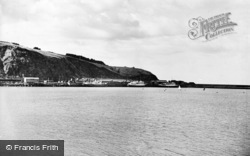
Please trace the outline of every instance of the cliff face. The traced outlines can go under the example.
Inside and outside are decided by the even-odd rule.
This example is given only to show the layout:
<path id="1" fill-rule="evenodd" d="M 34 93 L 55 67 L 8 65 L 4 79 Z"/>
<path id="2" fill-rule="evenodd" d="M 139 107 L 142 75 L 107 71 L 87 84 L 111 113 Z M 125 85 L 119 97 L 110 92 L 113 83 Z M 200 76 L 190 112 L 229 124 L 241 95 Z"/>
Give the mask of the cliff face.
<path id="1" fill-rule="evenodd" d="M 115 67 L 109 66 L 103 63 L 98 63 L 98 61 L 90 61 L 66 55 L 57 54 L 52 52 L 39 50 L 40 49 L 33 49 L 21 46 L 15 43 L 4 42 L 0 42 L 0 77 L 9 76 L 20 76 L 18 77 L 27 76 L 31 76 L 38 77 L 41 79 L 52 79 L 56 81 L 60 79 L 63 80 L 67 80 L 73 78 L 91 77 L 94 78 L 117 78 L 132 79 L 139 80 L 137 79 L 146 80 L 155 80 L 158 78 L 156 76 L 149 72 L 141 69 L 124 67 Z"/>

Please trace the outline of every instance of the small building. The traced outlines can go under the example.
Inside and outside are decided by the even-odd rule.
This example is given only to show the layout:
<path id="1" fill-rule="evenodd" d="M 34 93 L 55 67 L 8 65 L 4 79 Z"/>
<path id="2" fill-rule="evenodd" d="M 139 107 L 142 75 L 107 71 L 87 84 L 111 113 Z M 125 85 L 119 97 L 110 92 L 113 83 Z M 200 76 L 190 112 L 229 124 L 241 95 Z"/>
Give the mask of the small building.
<path id="1" fill-rule="evenodd" d="M 152 85 L 156 85 L 164 83 L 168 83 L 168 81 L 166 80 L 153 80 L 150 82 Z"/>
<path id="2" fill-rule="evenodd" d="M 49 86 L 54 86 L 60 84 L 57 82 L 52 81 L 54 80 L 44 80 L 43 83 L 44 85 Z"/>
<path id="3" fill-rule="evenodd" d="M 33 85 L 39 83 L 39 77 L 23 77 L 24 86 L 25 85 Z"/>
<path id="4" fill-rule="evenodd" d="M 126 82 L 129 80 L 123 79 L 111 79 L 105 78 L 103 79 L 99 79 L 103 82 L 109 83 L 112 82 L 116 82 L 119 83 Z"/>

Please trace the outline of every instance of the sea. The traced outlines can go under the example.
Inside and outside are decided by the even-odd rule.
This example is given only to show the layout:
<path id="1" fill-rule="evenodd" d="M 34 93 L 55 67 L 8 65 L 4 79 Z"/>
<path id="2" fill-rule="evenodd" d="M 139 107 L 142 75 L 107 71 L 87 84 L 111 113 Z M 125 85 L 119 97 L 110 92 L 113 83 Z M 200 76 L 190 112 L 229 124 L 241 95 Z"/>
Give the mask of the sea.
<path id="1" fill-rule="evenodd" d="M 224 89 L 214 89 L 184 88 L 180 89 L 174 88 L 137 88 L 75 87 L 0 87 L 0 140 L 64 140 L 64 146 L 65 156 L 250 156 L 250 90 Z"/>

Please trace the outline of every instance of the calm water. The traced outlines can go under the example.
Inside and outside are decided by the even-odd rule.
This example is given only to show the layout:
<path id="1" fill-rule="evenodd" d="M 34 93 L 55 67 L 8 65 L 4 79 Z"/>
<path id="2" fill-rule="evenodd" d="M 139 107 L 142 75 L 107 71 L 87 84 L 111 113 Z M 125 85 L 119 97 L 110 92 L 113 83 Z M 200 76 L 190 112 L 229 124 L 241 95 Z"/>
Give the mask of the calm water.
<path id="1" fill-rule="evenodd" d="M 127 156 L 177 156 L 181 155 L 192 156 L 234 156 L 248 155 L 250 150 L 250 90 L 245 90 L 207 89 L 204 91 L 201 89 L 171 89 L 153 88 L 54 88 L 46 88 L 0 87 L 0 139 L 60 139 L 65 140 L 65 156 Z"/>

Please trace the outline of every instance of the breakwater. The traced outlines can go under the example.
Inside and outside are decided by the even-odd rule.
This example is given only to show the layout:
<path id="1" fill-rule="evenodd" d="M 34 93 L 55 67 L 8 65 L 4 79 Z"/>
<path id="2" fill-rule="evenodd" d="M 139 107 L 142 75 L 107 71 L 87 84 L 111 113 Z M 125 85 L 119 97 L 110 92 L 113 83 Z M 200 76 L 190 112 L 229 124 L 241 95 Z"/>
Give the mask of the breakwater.
<path id="1" fill-rule="evenodd" d="M 250 85 L 236 85 L 220 84 L 196 84 L 192 87 L 190 88 L 210 88 L 225 89 L 250 89 Z"/>

